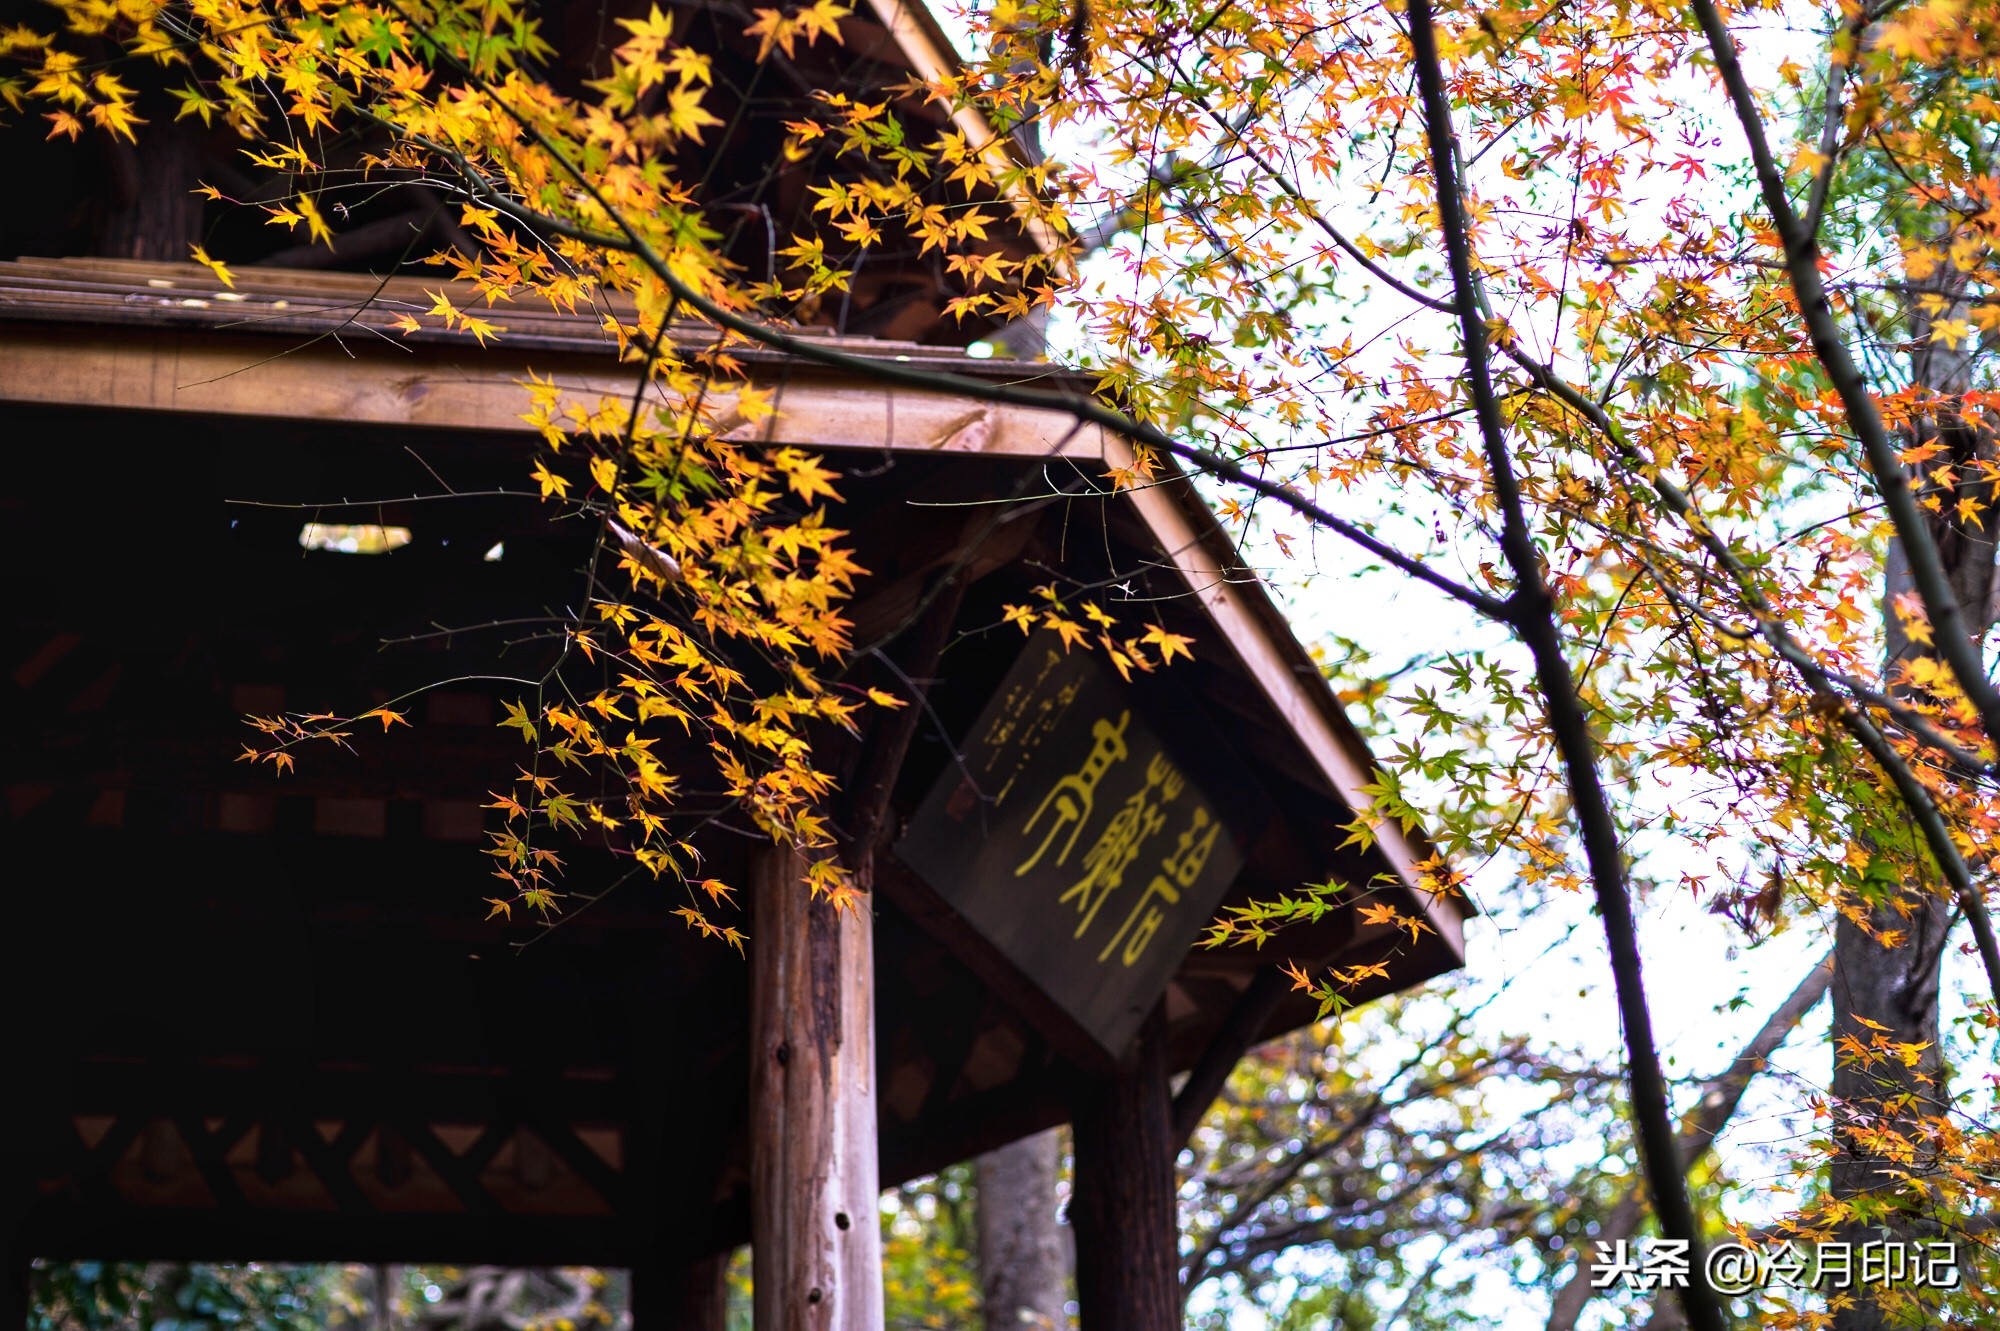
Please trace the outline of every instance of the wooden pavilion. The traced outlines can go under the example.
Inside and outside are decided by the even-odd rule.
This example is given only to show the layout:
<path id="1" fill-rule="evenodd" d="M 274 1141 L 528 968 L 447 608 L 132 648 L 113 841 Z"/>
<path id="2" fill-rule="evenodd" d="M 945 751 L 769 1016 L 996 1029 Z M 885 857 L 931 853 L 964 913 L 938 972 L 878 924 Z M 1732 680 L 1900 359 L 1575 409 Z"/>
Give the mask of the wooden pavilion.
<path id="1" fill-rule="evenodd" d="M 925 702 L 878 723 L 847 759 L 843 814 L 873 877 L 867 914 L 809 906 L 787 857 L 740 834 L 721 805 L 697 841 L 718 875 L 751 885 L 748 957 L 691 934 L 646 881 L 623 882 L 542 935 L 480 918 L 489 797 L 512 774 L 518 744 L 494 726 L 506 687 L 471 682 L 429 693 L 422 721 L 276 780 L 235 761 L 242 714 L 381 700 L 416 682 L 489 673 L 498 638 L 435 632 L 563 602 L 595 531 L 514 496 L 534 450 L 518 384 L 528 369 L 580 389 L 628 384 L 595 320 L 512 310 L 497 344 L 389 329 L 429 281 L 304 270 L 281 250 L 225 290 L 199 267 L 129 255 L 172 220 L 132 220 L 83 180 L 79 198 L 108 218 L 62 258 L 0 261 L 0 417 L 8 439 L 5 806 L 14 891 L 4 946 L 10 1078 L 0 1212 L 16 1326 L 27 1259 L 83 1257 L 570 1263 L 628 1267 L 646 1326 L 715 1326 L 720 1256 L 754 1243 L 758 1329 L 880 1325 L 877 1192 L 1058 1122 L 1074 1123 L 1079 1294 L 1086 1331 L 1161 1331 L 1178 1320 L 1172 1169 L 1179 1146 L 1244 1048 L 1312 1019 L 1279 966 L 1387 962 L 1357 1000 L 1415 985 L 1460 963 L 1465 903 L 1421 892 L 1422 837 L 1383 823 L 1365 849 L 1350 842 L 1372 761 L 1317 669 L 1190 485 L 1107 490 L 1127 445 L 1054 411 L 981 405 L 750 351 L 750 378 L 780 405 L 753 440 L 821 449 L 843 473 L 840 518 L 865 569 L 852 612 L 870 669 L 921 690 Z M 1150 605 L 1195 657 L 1133 684 L 1000 621 L 1052 572 Z M 859 355 L 1088 392 L 1048 364 L 966 357 L 920 272 L 880 272 L 829 338 Z M 921 11 L 887 0 L 857 18 L 845 64 L 796 77 L 884 80 L 949 58 Z M 1215 909 L 1331 880 L 1352 886 L 1345 905 L 1257 950 L 1191 946 Z M 1074 895 L 1092 844 L 1122 804 L 1158 811 L 1131 877 Z M 306 523 L 395 528 L 408 542 L 374 555 L 300 543 Z M 1365 890 L 1430 924 L 1417 940 L 1362 921 L 1351 900 Z M 580 849 L 569 883 L 621 883 L 630 865 Z M 65 247 L 16 225 L 7 252 Z M 381 257 L 355 240 L 346 267 Z"/>

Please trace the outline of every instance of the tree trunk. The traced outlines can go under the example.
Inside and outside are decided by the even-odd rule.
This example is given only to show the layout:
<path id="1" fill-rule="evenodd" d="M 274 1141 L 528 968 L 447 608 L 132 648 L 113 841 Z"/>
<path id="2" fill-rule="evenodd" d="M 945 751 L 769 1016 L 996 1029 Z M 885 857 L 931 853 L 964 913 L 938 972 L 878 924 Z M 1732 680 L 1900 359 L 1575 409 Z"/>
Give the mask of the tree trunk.
<path id="1" fill-rule="evenodd" d="M 1165 1024 L 1157 1006 L 1139 1033 L 1136 1056 L 1129 1070 L 1080 1084 L 1074 1111 L 1075 1182 L 1070 1214 L 1077 1245 L 1076 1278 L 1082 1331 L 1178 1331 L 1181 1318 L 1174 1166 L 1180 1144 L 1172 1135 Z"/>
<path id="2" fill-rule="evenodd" d="M 1948 1095 L 1940 1050 L 1939 973 L 1950 921 L 1950 901 L 1935 885 L 1919 883 L 1868 907 L 1866 928 L 1843 915 L 1836 927 L 1831 1037 L 1834 1047 L 1835 1154 L 1828 1183 L 1836 1201 L 1899 1191 L 1891 1171 L 1909 1167 L 1890 1160 L 1871 1136 L 1877 1128 L 1919 1139 L 1923 1120 L 1945 1111 Z M 1947 303 L 1933 314 L 1913 300 L 1909 309 L 1913 383 L 1932 394 L 1933 410 L 1917 420 L 1915 442 L 1942 441 L 1946 450 L 1929 466 L 1954 465 L 1965 480 L 1927 520 L 1969 632 L 1980 643 L 1993 623 L 1995 541 L 1992 512 L 1960 520 L 1953 500 L 1968 496 L 1991 505 L 1994 487 L 1971 480 L 1970 467 L 1996 456 L 1992 439 L 1959 414 L 1971 381 L 1972 357 L 1963 345 L 1930 338 L 1936 318 L 1965 318 L 1965 278 L 1947 262 L 1924 286 Z M 1915 595 L 1903 549 L 1898 542 L 1890 548 L 1883 578 L 1887 684 L 1896 688 L 1894 672 L 1916 649 L 1895 609 L 1899 599 Z M 1877 1036 L 1896 1043 L 1927 1045 L 1913 1067 L 1889 1056 L 1868 1065 L 1842 1050 L 1843 1040 L 1871 1047 Z M 1878 1331 L 1886 1324 L 1877 1303 L 1865 1295 L 1834 1314 L 1833 1331 Z M 1914 1219 L 1890 1221 L 1883 1232 L 1856 1226 L 1839 1237 L 1856 1245 L 1874 1238 L 1920 1238 Z M 1885 948 L 1880 938 L 1898 934 L 1898 945 Z"/>
<path id="3" fill-rule="evenodd" d="M 401 1280 L 401 1266 L 376 1263 L 371 1272 L 374 1285 L 372 1331 L 398 1331 L 399 1321 L 396 1308 L 396 1292 Z"/>
<path id="4" fill-rule="evenodd" d="M 1832 1037 L 1835 1063 L 1831 1089 L 1836 1115 L 1834 1136 L 1839 1148 L 1829 1168 L 1831 1196 L 1840 1200 L 1900 1192 L 1897 1174 L 1911 1167 L 1881 1150 L 1872 1134 L 1884 1128 L 1920 1139 L 1923 1120 L 1947 1111 L 1945 1073 L 1939 1050 L 1939 971 L 1949 920 L 1947 899 L 1921 888 L 1869 912 L 1869 931 L 1844 916 L 1837 923 Z M 1875 1239 L 1920 1240 L 1934 1236 L 1915 1216 L 1887 1220 L 1883 1226 L 1855 1226 L 1840 1233 L 1839 1238 L 1856 1246 Z M 1843 1040 L 1870 1047 L 1877 1036 L 1896 1042 L 1929 1044 L 1913 1067 L 1892 1055 L 1867 1066 L 1841 1049 Z M 1833 1331 L 1880 1331 L 1887 1323 L 1877 1302 L 1864 1290 L 1858 1300 L 1834 1313 Z M 1897 947 L 1884 947 L 1877 935 L 1893 929 L 1905 935 Z M 1918 1146 L 1918 1167 L 1930 1151 Z M 1864 1019 L 1887 1029 L 1883 1032 L 1864 1024 Z"/>
<path id="5" fill-rule="evenodd" d="M 979 1157 L 977 1164 L 978 1261 L 986 1331 L 1060 1331 L 1067 1326 L 1067 1252 L 1057 1212 L 1056 1193 L 1061 1147 L 1058 1133 L 1051 1129 Z"/>
<path id="6" fill-rule="evenodd" d="M 756 1331 L 881 1331 L 883 1320 L 872 995 L 872 929 L 867 898 L 844 912 L 810 896 L 803 880 L 804 860 L 787 846 L 758 852 L 750 870 L 751 930 L 753 1324 Z"/>

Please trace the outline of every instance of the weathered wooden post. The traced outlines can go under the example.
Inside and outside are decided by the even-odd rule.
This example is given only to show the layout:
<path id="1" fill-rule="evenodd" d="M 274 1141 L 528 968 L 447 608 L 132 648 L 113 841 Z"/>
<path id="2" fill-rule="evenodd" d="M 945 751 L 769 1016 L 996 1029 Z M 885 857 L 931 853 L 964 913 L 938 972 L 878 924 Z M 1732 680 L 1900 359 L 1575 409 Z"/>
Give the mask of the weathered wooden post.
<path id="1" fill-rule="evenodd" d="M 1132 1065 L 1109 1076 L 1079 1080 L 1074 1099 L 1074 1187 L 1069 1212 L 1076 1239 L 1076 1275 L 1081 1331 L 1178 1331 L 1181 1321 L 1174 1169 L 1180 1142 L 1173 1134 L 1164 1018 L 1157 1007 L 1141 1028 Z"/>
<path id="2" fill-rule="evenodd" d="M 811 898 L 803 882 L 804 860 L 788 846 L 759 851 L 751 867 L 751 1103 L 754 1324 L 756 1331 L 880 1331 L 883 1324 L 873 1023 L 872 925 L 866 904 L 844 910 Z"/>

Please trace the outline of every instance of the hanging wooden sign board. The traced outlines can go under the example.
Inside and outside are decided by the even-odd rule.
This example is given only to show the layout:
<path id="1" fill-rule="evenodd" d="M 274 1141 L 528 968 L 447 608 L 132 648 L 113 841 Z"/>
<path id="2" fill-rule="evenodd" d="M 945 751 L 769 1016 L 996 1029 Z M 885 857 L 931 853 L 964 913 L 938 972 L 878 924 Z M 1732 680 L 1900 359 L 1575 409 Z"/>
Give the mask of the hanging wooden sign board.
<path id="1" fill-rule="evenodd" d="M 1203 716 L 1152 689 L 1141 691 L 1120 681 L 1092 650 L 1064 651 L 1054 634 L 1037 634 L 1029 642 L 919 808 L 898 847 L 898 854 L 1010 966 L 1107 1055 L 1121 1056 L 1244 863 L 1246 805 L 1255 808 L 1251 784 Z M 1048 1030 L 1057 1046 L 1074 1045 L 1072 1030 Z M 1047 1013 L 1024 1013 L 1048 1026 Z"/>

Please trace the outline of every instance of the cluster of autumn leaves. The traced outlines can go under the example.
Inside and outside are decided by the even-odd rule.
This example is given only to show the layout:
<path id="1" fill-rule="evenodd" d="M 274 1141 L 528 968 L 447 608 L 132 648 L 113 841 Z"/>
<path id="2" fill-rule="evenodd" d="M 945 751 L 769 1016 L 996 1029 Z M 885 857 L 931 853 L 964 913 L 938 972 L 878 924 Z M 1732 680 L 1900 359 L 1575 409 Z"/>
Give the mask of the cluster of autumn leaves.
<path id="1" fill-rule="evenodd" d="M 799 449 L 753 450 L 732 441 L 773 415 L 771 397 L 748 383 L 725 338 L 699 332 L 666 273 L 727 308 L 799 302 L 845 285 L 804 239 L 784 251 L 796 270 L 753 285 L 727 270 L 687 186 L 667 166 L 675 149 L 724 123 L 711 109 L 712 59 L 679 39 L 661 10 L 619 21 L 624 36 L 582 98 L 561 96 L 527 70 L 553 51 L 521 3 L 150 0 L 62 0 L 52 24 L 0 33 L 0 99 L 46 116 L 53 135 L 75 138 L 89 125 L 130 141 L 143 126 L 128 66 L 165 79 L 180 114 L 235 127 L 255 164 L 290 178 L 290 195 L 264 207 L 268 222 L 329 244 L 332 202 L 358 182 L 435 181 L 480 250 L 435 255 L 446 276 L 428 309 L 401 316 L 404 331 L 437 326 L 486 342 L 505 335 L 505 306 L 522 300 L 596 312 L 639 377 L 635 394 L 589 398 L 531 379 L 524 417 L 547 445 L 532 474 L 545 500 L 601 521 L 583 616 L 569 626 L 562 660 L 507 716 L 531 751 L 512 790 L 495 793 L 496 912 L 557 910 L 560 836 L 586 829 L 607 835 L 649 873 L 688 885 L 681 913 L 694 928 L 740 947 L 741 932 L 707 913 L 730 889 L 703 874 L 685 825 L 674 821 L 686 775 L 661 750 L 705 746 L 724 799 L 768 834 L 813 852 L 807 885 L 839 902 L 854 892 L 824 818 L 832 781 L 816 762 L 806 732 L 821 722 L 852 731 L 862 709 L 903 706 L 903 699 L 839 683 L 850 627 L 841 610 L 859 570 L 825 513 L 835 475 Z M 874 216 L 896 217 L 973 281 L 1009 284 L 1016 261 L 967 255 L 960 242 L 987 240 L 991 213 L 944 211 L 893 183 L 868 198 Z M 359 718 L 322 715 L 260 718 L 244 759 L 289 771 L 301 744 L 347 741 L 356 720 L 402 721 L 401 700 Z M 832 39 L 849 7 L 826 0 L 806 7 L 756 10 L 748 30 L 764 58 Z M 885 105 L 842 104 L 836 131 L 859 145 L 890 146 L 899 132 Z M 322 141 L 334 132 L 368 136 L 361 180 L 327 166 Z M 191 257 L 231 283 L 228 266 L 197 246 Z M 967 182 L 994 183 L 984 157 L 964 168 Z M 881 238 L 880 225 L 848 238 L 865 247 Z M 861 215 L 826 203 L 837 224 Z M 795 145 L 823 131 L 799 124 Z M 1058 604 L 1041 617 L 1070 626 Z"/>
<path id="2" fill-rule="evenodd" d="M 691 885 L 682 913 L 694 927 L 740 945 L 741 934 L 706 913 L 728 890 L 702 873 L 692 844 L 670 825 L 685 776 L 659 755 L 677 742 L 705 745 L 724 796 L 769 834 L 814 851 L 809 886 L 842 901 L 853 891 L 822 812 L 832 785 L 806 738 L 816 722 L 852 730 L 860 709 L 903 704 L 881 690 L 851 691 L 837 680 L 850 635 L 841 607 L 859 572 L 820 504 L 837 499 L 830 472 L 799 450 L 752 451 L 731 440 L 770 418 L 774 403 L 746 381 L 725 337 L 693 332 L 687 292 L 731 310 L 796 308 L 845 286 L 854 264 L 827 258 L 825 235 L 864 251 L 894 233 L 937 255 L 967 288 L 954 310 L 1020 317 L 1049 298 L 1055 247 L 1017 255 L 990 241 L 1007 208 L 1006 225 L 1061 226 L 1043 166 L 952 129 L 928 146 L 911 141 L 890 104 L 829 96 L 823 120 L 788 125 L 791 160 L 822 138 L 886 168 L 819 194 L 828 233 L 796 238 L 778 253 L 791 265 L 752 283 L 729 269 L 671 155 L 718 126 L 711 57 L 680 39 L 661 10 L 618 21 L 622 38 L 581 97 L 562 96 L 530 70 L 553 51 L 526 7 L 511 0 L 264 3 L 260 0 L 61 0 L 52 23 L 0 33 L 0 98 L 47 117 L 52 135 L 76 138 L 88 124 L 130 141 L 143 125 L 130 68 L 165 83 L 180 116 L 234 127 L 253 163 L 292 182 L 287 197 L 261 206 L 269 223 L 330 245 L 329 214 L 355 184 L 419 180 L 436 185 L 480 248 L 432 256 L 452 282 L 398 321 L 406 332 L 437 326 L 486 342 L 506 335 L 506 305 L 522 300 L 596 312 L 641 384 L 630 397 L 579 398 L 542 379 L 527 383 L 525 418 L 547 445 L 532 474 L 545 500 L 602 520 L 584 616 L 569 627 L 564 659 L 508 717 L 533 752 L 512 792 L 497 793 L 496 911 L 556 909 L 561 858 L 551 836 L 587 828 L 609 834 L 650 873 Z M 1109 616 L 1093 603 L 1075 611 L 1056 594 L 1014 616 L 1082 642 L 1086 621 L 1122 674 L 1186 652 L 1187 641 L 1154 625 L 1114 639 Z M 756 10 L 746 31 L 764 59 L 839 37 L 847 6 L 826 0 L 808 6 Z M 356 717 L 261 717 L 245 759 L 288 770 L 301 743 L 347 740 Z M 360 133 L 369 145 L 359 175 L 329 166 L 326 139 Z M 230 284 L 229 266 L 198 245 L 190 256 Z M 577 690 L 575 660 L 602 677 L 601 687 Z M 619 796 L 582 797 L 609 773 Z M 963 206 L 976 190 L 1012 203 Z M 402 699 L 369 715 L 392 725 Z"/>

